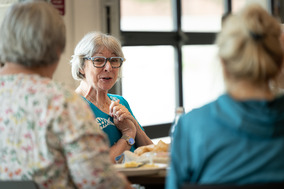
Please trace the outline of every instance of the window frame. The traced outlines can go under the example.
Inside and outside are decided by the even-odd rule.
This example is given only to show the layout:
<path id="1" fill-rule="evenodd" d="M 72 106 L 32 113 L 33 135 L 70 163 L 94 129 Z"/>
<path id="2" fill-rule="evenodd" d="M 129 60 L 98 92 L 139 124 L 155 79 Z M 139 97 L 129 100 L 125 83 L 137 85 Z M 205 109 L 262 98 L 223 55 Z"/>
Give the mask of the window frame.
<path id="1" fill-rule="evenodd" d="M 172 0 L 173 19 L 174 27 L 174 31 L 167 32 L 127 31 L 122 31 L 119 23 L 119 28 L 120 38 L 123 46 L 143 46 L 166 45 L 173 46 L 175 50 L 175 85 L 176 97 L 175 101 L 176 107 L 183 106 L 184 104 L 183 100 L 182 59 L 182 45 L 210 45 L 214 44 L 217 32 L 188 32 L 182 31 L 181 27 L 182 5 L 181 0 Z M 163 124 L 159 124 L 144 126 L 143 127 L 148 136 L 152 139 L 156 138 L 165 137 L 169 135 L 169 131 L 172 123 L 165 123 Z M 232 12 L 232 0 L 223 0 L 224 12 L 223 14 L 227 14 Z M 267 0 L 269 11 L 273 13 L 272 6 L 275 10 L 275 0 Z M 119 91 L 118 94 L 122 94 L 122 86 L 121 82 L 116 85 L 118 86 L 112 90 L 115 91 Z M 120 10 L 121 4 L 119 0 L 119 21 L 121 17 Z"/>

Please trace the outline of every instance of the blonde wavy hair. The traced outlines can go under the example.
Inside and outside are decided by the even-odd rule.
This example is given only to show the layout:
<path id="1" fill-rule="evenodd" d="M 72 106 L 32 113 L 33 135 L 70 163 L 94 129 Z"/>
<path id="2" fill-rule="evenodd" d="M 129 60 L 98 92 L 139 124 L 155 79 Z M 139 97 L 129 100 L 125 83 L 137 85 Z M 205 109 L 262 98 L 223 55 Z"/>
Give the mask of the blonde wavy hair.
<path id="1" fill-rule="evenodd" d="M 280 42 L 281 28 L 280 23 L 258 4 L 250 4 L 237 14 L 229 16 L 224 23 L 222 31 L 219 34 L 217 38 L 216 43 L 219 48 L 218 54 L 222 60 L 226 73 L 230 78 L 239 79 L 244 79 L 253 83 L 260 84 L 275 79 L 281 68 L 283 57 L 283 53 Z"/>

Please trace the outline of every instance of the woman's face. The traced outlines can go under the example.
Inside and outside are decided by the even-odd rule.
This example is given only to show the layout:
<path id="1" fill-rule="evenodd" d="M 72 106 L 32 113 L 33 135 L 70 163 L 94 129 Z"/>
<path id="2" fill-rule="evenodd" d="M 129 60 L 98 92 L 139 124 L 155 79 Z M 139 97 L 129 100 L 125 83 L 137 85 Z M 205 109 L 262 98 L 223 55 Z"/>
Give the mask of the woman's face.
<path id="1" fill-rule="evenodd" d="M 105 66 L 101 68 L 97 68 L 93 66 L 93 64 L 91 60 L 85 60 L 85 66 L 83 70 L 83 71 L 85 75 L 86 81 L 88 85 L 89 86 L 99 91 L 104 91 L 106 92 L 110 90 L 116 82 L 118 77 L 119 69 L 121 68 L 113 68 L 108 60 Z M 103 49 L 93 55 L 93 57 L 96 56 L 100 56 L 108 58 L 112 57 L 116 57 L 117 55 L 105 48 Z"/>

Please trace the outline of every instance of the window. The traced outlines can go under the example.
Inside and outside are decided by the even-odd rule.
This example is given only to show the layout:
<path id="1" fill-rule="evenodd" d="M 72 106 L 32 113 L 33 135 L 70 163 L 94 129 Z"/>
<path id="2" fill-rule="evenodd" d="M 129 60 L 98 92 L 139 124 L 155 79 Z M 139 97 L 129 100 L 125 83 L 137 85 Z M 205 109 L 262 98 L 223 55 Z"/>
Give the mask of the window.
<path id="1" fill-rule="evenodd" d="M 222 72 L 219 60 L 216 56 L 217 49 L 214 44 L 216 34 L 221 30 L 221 18 L 224 13 L 234 12 L 241 8 L 245 3 L 250 2 L 249 0 L 120 0 L 120 34 L 122 42 L 124 54 L 127 59 L 122 68 L 121 91 L 122 95 L 127 99 L 136 117 L 147 133 L 150 138 L 155 138 L 168 136 L 170 127 L 174 117 L 175 108 L 181 106 L 185 108 L 186 112 L 199 107 L 217 98 L 220 94 L 224 92 L 224 86 Z M 263 4 L 269 2 L 264 0 L 259 2 Z"/>
<path id="2" fill-rule="evenodd" d="M 172 11 L 171 0 L 121 0 L 121 30 L 124 31 L 174 31 L 173 24 L 173 20 Z"/>
<path id="3" fill-rule="evenodd" d="M 221 22 L 221 17 L 224 12 L 224 9 L 223 0 L 190 0 L 182 0 L 182 14 L 181 16 L 182 22 L 181 24 L 183 32 L 184 31 L 207 32 L 210 31 L 218 32 L 220 30 Z"/>
<path id="4" fill-rule="evenodd" d="M 175 110 L 175 100 L 174 67 L 174 50 L 172 46 L 143 46 L 135 47 L 131 46 L 129 47 L 124 47 L 123 51 L 127 59 L 123 66 L 122 73 L 122 94 L 130 104 L 133 111 L 140 124 L 144 126 L 171 122 L 175 113 L 169 110 Z"/>
<path id="5" fill-rule="evenodd" d="M 217 49 L 215 45 L 187 45 L 182 47 L 183 61 L 182 67 L 183 83 L 183 94 L 185 111 L 187 112 L 193 109 L 201 106 L 207 103 L 216 99 L 220 94 L 224 92 L 223 76 L 220 63 L 217 56 Z M 201 56 L 205 54 L 207 56 Z"/>

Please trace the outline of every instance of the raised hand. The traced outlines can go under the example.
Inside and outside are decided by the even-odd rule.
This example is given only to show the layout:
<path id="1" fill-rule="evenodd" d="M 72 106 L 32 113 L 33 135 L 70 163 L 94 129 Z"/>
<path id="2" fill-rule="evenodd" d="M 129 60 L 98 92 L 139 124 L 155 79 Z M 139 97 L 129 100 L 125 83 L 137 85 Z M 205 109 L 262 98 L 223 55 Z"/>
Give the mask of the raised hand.
<path id="1" fill-rule="evenodd" d="M 110 111 L 109 115 L 113 117 L 115 126 L 121 131 L 123 135 L 127 135 L 133 137 L 131 138 L 135 138 L 136 132 L 136 128 L 134 120 L 135 120 L 131 114 L 126 107 L 120 104 L 119 105 L 119 100 L 117 101 L 112 101 L 110 107 Z"/>

